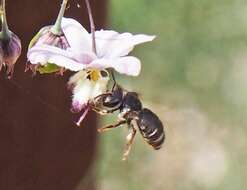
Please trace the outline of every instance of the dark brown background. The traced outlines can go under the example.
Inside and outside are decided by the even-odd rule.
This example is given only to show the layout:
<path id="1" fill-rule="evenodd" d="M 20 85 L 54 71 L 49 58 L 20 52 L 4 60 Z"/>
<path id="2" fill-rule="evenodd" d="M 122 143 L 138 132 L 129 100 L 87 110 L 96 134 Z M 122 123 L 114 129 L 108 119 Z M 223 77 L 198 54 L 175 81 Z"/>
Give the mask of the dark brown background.
<path id="1" fill-rule="evenodd" d="M 71 93 L 67 91 L 66 85 L 70 72 L 63 77 L 57 77 L 50 75 L 37 76 L 32 78 L 30 73 L 24 73 L 26 58 L 26 49 L 30 40 L 37 31 L 43 26 L 53 23 L 57 15 L 61 0 L 15 0 L 13 1 L 7 1 L 7 16 L 10 29 L 16 33 L 21 38 L 23 47 L 22 55 L 16 66 L 13 82 L 5 79 L 3 71 L 0 75 L 0 189 L 11 190 L 73 190 L 78 184 L 81 179 L 87 174 L 87 170 L 91 165 L 94 160 L 96 148 L 96 122 L 95 115 L 90 114 L 86 121 L 83 122 L 84 127 L 80 128 L 76 128 L 72 121 L 75 119 L 70 112 Z M 78 1 L 81 5 L 80 9 L 77 8 L 76 1 L 70 1 L 70 8 L 66 11 L 66 16 L 70 16 L 80 21 L 84 26 L 88 26 L 87 16 L 84 1 Z M 93 10 L 97 27 L 100 28 L 105 24 L 106 16 L 106 0 L 92 1 Z M 86 186 L 79 188 L 89 190 L 94 188 L 94 179 L 91 179 Z"/>

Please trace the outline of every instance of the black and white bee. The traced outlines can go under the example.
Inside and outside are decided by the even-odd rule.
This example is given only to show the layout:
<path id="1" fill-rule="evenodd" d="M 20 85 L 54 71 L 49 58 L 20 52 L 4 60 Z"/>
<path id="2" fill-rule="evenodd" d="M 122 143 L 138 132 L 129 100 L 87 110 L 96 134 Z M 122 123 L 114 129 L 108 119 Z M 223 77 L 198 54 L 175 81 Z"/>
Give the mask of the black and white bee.
<path id="1" fill-rule="evenodd" d="M 165 139 L 164 127 L 158 116 L 150 110 L 146 108 L 143 108 L 142 104 L 136 92 L 129 92 L 125 90 L 115 83 L 112 89 L 109 93 L 102 94 L 98 96 L 91 102 L 91 106 L 93 110 L 102 115 L 115 112 L 115 111 L 119 111 L 118 120 L 116 124 L 111 125 L 98 129 L 99 132 L 104 132 L 117 127 L 127 124 L 130 132 L 127 137 L 127 141 L 123 156 L 123 160 L 126 160 L 129 154 L 137 129 L 138 128 L 142 136 L 148 144 L 152 146 L 156 150 L 160 149 Z"/>

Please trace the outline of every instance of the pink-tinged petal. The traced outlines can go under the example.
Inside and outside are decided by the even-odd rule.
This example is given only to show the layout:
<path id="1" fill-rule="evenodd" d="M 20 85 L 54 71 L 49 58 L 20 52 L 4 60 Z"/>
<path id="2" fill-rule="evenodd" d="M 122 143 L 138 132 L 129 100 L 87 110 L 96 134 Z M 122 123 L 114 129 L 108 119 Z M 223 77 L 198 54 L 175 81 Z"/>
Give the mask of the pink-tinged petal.
<path id="1" fill-rule="evenodd" d="M 137 45 L 146 42 L 152 41 L 155 37 L 155 36 L 144 35 L 144 34 L 133 35 L 130 33 L 124 33 L 120 34 L 114 31 L 108 30 L 103 30 L 99 31 L 96 31 L 96 39 L 97 51 L 98 57 L 105 58 L 114 58 L 128 55 L 130 51 L 132 51 L 135 45 Z"/>
<path id="2" fill-rule="evenodd" d="M 85 68 L 87 64 L 88 64 L 93 61 L 92 60 L 96 59 L 95 55 L 93 53 L 89 52 L 75 52 L 70 49 L 65 50 L 55 47 L 47 45 L 42 45 L 38 46 L 35 46 L 28 50 L 28 54 L 27 55 L 28 59 L 31 64 L 39 64 L 43 65 L 48 63 L 52 63 L 70 70 L 73 71 L 77 71 L 81 70 Z"/>
<path id="3" fill-rule="evenodd" d="M 73 91 L 72 107 L 72 111 L 75 112 L 79 112 L 83 109 L 88 105 L 88 101 L 90 100 L 92 92 L 93 92 L 94 85 L 91 81 L 87 79 L 87 72 L 83 70 L 82 70 L 71 76 L 68 82 L 68 83 L 69 86 L 73 86 L 72 93 Z"/>
<path id="4" fill-rule="evenodd" d="M 92 92 L 93 92 L 94 84 L 92 83 L 88 80 L 83 78 L 78 81 L 77 82 L 73 90 L 73 94 L 72 107 L 74 111 L 74 112 L 78 112 L 82 110 L 87 105 L 89 100 L 90 100 Z"/>
<path id="5" fill-rule="evenodd" d="M 75 20 L 71 18 L 64 18 L 63 16 L 62 23 L 62 29 L 67 40 L 71 48 L 77 51 L 91 51 L 92 47 L 92 44 L 90 35 L 87 31 L 80 23 Z"/>
<path id="6" fill-rule="evenodd" d="M 126 57 L 115 58 L 111 59 L 104 59 L 106 58 L 98 59 L 94 60 L 93 62 L 86 66 L 89 68 L 96 68 L 100 69 L 109 68 L 113 68 L 118 72 L 122 74 L 124 74 L 134 76 L 138 76 L 141 70 L 141 64 L 140 60 L 135 57 L 130 56 L 126 56 Z"/>
<path id="7" fill-rule="evenodd" d="M 72 106 L 70 110 L 72 113 L 79 113 L 80 112 L 88 106 L 87 102 L 86 104 L 80 104 L 80 102 L 72 101 Z"/>
<path id="8" fill-rule="evenodd" d="M 108 81 L 109 83 L 109 77 L 101 77 L 96 81 L 90 80 L 88 77 L 89 74 L 84 70 L 82 70 L 70 77 L 68 84 L 70 86 L 72 86 L 73 97 L 72 104 L 72 111 L 75 112 L 79 112 L 88 106 L 88 102 L 93 99 L 97 96 L 101 94 L 106 92 Z"/>

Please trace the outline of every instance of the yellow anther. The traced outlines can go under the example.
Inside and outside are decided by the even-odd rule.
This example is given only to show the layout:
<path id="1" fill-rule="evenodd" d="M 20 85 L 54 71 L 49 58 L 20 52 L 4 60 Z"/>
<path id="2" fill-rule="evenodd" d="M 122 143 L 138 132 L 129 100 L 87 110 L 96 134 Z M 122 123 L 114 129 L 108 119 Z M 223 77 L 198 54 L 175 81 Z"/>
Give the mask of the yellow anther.
<path id="1" fill-rule="evenodd" d="M 98 81 L 99 77 L 100 79 L 100 74 L 99 70 L 91 70 L 90 77 L 91 80 L 95 82 Z"/>

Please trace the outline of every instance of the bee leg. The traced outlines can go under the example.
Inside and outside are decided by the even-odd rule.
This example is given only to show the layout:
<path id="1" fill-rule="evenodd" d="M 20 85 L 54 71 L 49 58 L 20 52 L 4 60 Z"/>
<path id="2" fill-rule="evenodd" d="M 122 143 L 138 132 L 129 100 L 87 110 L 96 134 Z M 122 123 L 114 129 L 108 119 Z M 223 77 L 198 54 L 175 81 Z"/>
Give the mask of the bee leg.
<path id="1" fill-rule="evenodd" d="M 106 109 L 103 110 L 99 108 L 95 107 L 91 108 L 96 112 L 101 115 L 104 115 L 115 112 L 116 111 L 120 109 L 118 108 L 117 108 L 109 110 L 104 110 Z"/>
<path id="2" fill-rule="evenodd" d="M 126 121 L 119 121 L 119 122 L 113 125 L 109 125 L 105 127 L 99 128 L 98 131 L 100 133 L 107 131 L 111 129 L 116 128 L 126 123 Z"/>
<path id="3" fill-rule="evenodd" d="M 122 160 L 125 161 L 126 161 L 130 152 L 132 144 L 133 144 L 133 141 L 136 134 L 136 129 L 133 127 L 130 128 L 131 132 L 127 135 L 127 138 L 126 136 L 127 141 L 123 156 Z"/>
<path id="4" fill-rule="evenodd" d="M 107 113 L 107 111 L 106 110 L 102 110 L 98 108 L 94 107 L 92 108 L 93 110 L 94 111 L 99 114 L 102 115 L 106 115 Z"/>
<path id="5" fill-rule="evenodd" d="M 97 96 L 94 98 L 94 102 L 98 100 L 97 99 L 105 97 L 112 94 L 113 93 L 105 93 L 101 94 Z"/>

